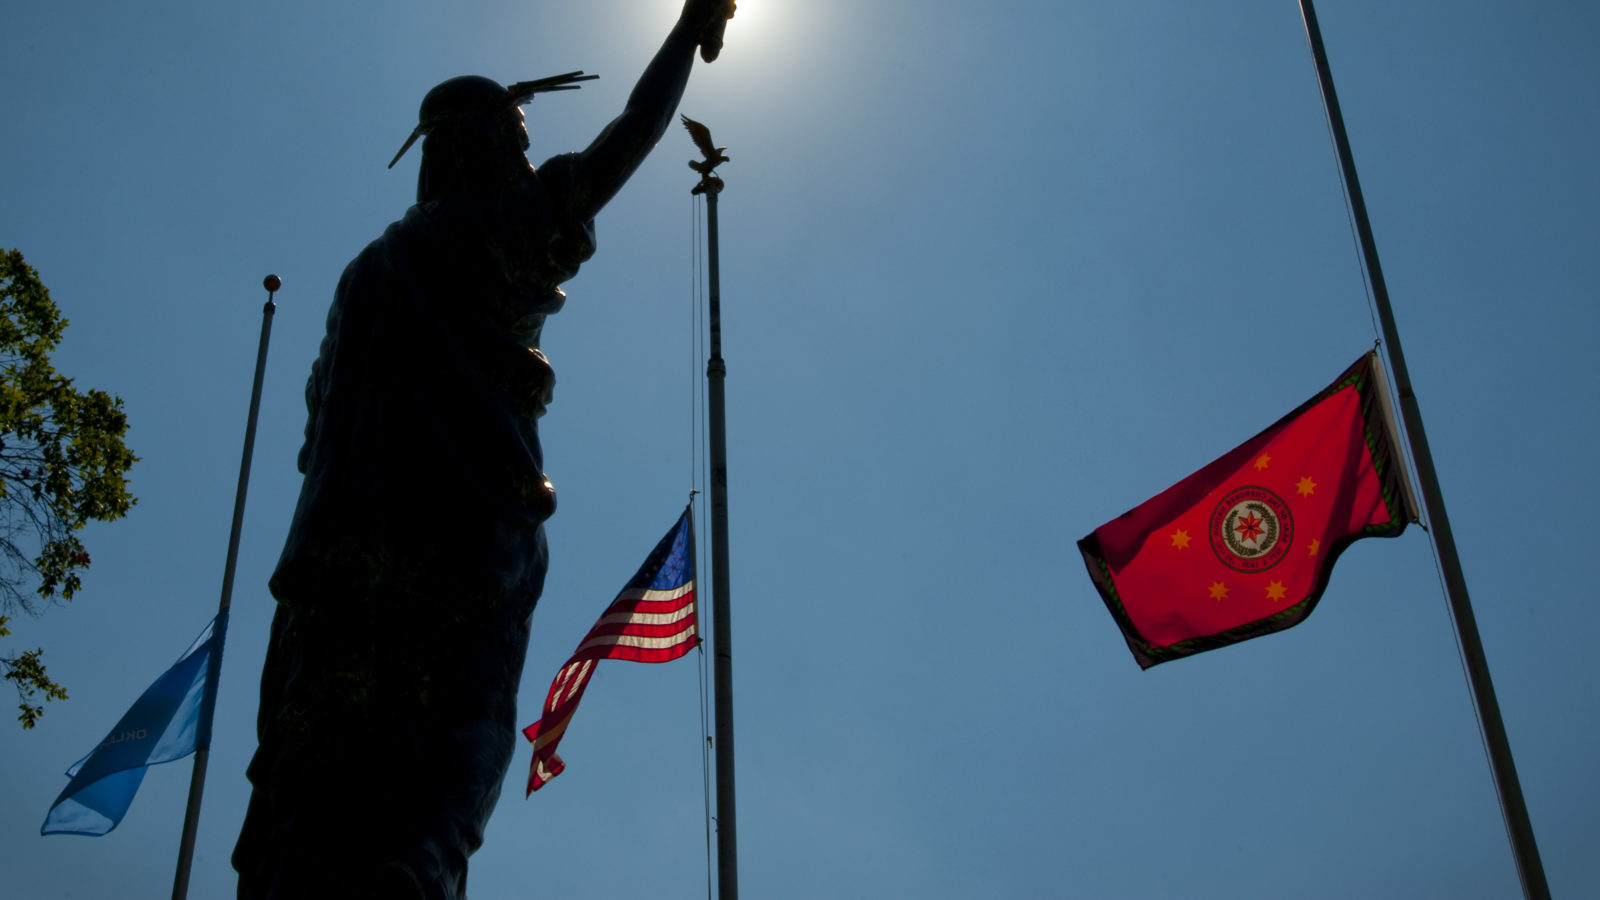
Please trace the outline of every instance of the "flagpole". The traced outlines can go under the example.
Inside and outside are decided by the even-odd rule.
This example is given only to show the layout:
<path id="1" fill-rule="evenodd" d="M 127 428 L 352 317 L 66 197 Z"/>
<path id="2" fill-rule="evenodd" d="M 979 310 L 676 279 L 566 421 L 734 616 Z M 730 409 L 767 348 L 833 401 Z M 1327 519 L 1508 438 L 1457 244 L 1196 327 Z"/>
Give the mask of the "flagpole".
<path id="1" fill-rule="evenodd" d="M 1439 554 L 1448 597 L 1487 747 L 1493 775 L 1514 852 L 1524 896 L 1530 900 L 1548 900 L 1550 895 L 1471 604 L 1416 397 L 1412 387 L 1333 82 L 1312 0 L 1299 0 L 1325 106 L 1335 141 L 1350 203 L 1380 319 L 1428 522 Z"/>
<path id="2" fill-rule="evenodd" d="M 264 309 L 245 436 L 219 606 L 218 629 L 226 627 L 225 615 L 230 606 L 263 382 L 272 322 L 276 307 L 272 296 L 281 286 L 281 278 L 269 274 L 263 281 L 268 297 Z M 196 750 L 172 896 L 174 900 L 186 900 L 209 753 L 208 745 Z M 199 715 L 199 728 L 208 730 L 214 711 L 225 634 L 216 636 L 215 658 L 209 663 L 214 674 L 206 679 L 206 693 Z"/>
<path id="3" fill-rule="evenodd" d="M 737 900 L 737 869 L 733 710 L 731 657 L 728 517 L 724 383 L 727 370 L 721 354 L 720 292 L 717 199 L 725 183 L 710 171 L 715 162 L 709 154 L 701 179 L 691 193 L 705 195 L 707 207 L 708 316 L 710 333 L 710 354 L 707 366 L 710 485 L 712 548 L 712 611 L 714 662 L 713 682 L 714 692 L 718 900 Z"/>

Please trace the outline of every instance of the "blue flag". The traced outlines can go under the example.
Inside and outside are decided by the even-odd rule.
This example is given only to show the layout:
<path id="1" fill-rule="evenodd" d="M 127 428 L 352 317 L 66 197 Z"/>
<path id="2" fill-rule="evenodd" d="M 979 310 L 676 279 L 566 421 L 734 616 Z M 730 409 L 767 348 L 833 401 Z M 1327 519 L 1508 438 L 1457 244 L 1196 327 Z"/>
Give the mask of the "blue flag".
<path id="1" fill-rule="evenodd" d="M 224 611 L 212 620 L 183 656 L 147 689 L 100 744 L 66 772 L 71 780 L 52 806 L 41 828 L 41 834 L 104 835 L 116 827 L 128 810 L 148 766 L 177 760 L 209 745 L 219 663 L 228 614 Z"/>

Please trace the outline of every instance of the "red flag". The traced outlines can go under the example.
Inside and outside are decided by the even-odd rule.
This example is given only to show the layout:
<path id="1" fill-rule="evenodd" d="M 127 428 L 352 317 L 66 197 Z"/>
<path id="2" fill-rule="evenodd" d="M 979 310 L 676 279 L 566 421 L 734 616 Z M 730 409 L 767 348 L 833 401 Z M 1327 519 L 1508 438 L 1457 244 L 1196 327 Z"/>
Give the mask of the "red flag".
<path id="1" fill-rule="evenodd" d="M 640 662 L 664 662 L 681 657 L 698 644 L 696 608 L 693 529 L 691 513 L 688 509 L 666 534 L 558 672 L 548 692 L 541 719 L 522 731 L 534 747 L 527 789 L 528 796 L 564 770 L 564 763 L 555 751 L 587 687 L 595 665 L 602 659 L 622 659 Z"/>
<path id="2" fill-rule="evenodd" d="M 1413 515 L 1375 352 L 1369 352 L 1329 387 L 1261 433 L 1154 498 L 1097 529 L 1078 543 L 1090 574 L 1141 668 L 1292 627 L 1308 616 L 1325 589 L 1338 554 L 1360 537 L 1399 535 Z"/>

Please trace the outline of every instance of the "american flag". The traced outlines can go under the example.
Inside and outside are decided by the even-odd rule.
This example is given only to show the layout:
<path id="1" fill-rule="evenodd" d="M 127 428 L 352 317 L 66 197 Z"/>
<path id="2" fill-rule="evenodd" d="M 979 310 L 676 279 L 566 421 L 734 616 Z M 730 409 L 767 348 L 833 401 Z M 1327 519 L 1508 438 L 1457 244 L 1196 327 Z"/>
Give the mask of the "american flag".
<path id="1" fill-rule="evenodd" d="M 599 659 L 620 659 L 651 663 L 667 662 L 685 655 L 699 643 L 695 599 L 694 540 L 691 510 L 687 508 L 578 646 L 571 658 L 557 673 L 548 692 L 541 719 L 522 731 L 534 747 L 527 790 L 528 796 L 564 770 L 564 763 L 555 751 L 572 718 Z"/>

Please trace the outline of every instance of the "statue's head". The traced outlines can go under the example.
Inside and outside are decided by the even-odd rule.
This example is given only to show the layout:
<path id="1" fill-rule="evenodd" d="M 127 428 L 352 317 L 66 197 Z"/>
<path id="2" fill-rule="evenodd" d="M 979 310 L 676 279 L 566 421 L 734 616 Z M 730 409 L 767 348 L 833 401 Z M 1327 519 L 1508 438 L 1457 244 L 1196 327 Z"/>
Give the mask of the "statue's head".
<path id="1" fill-rule="evenodd" d="M 457 76 L 438 85 L 425 94 L 419 112 L 419 123 L 413 136 L 424 135 L 416 200 L 423 202 L 463 190 L 504 184 L 529 166 L 523 152 L 529 145 L 522 112 L 503 85 L 482 76 Z"/>
<path id="2" fill-rule="evenodd" d="M 419 123 L 391 163 L 391 168 L 419 137 L 423 137 L 423 158 L 419 173 L 417 198 L 420 203 L 463 190 L 504 184 L 531 169 L 524 154 L 530 145 L 521 106 L 531 100 L 535 92 L 576 89 L 574 82 L 597 78 L 574 72 L 507 86 L 481 76 L 460 76 L 441 83 L 426 93 L 419 110 Z"/>

